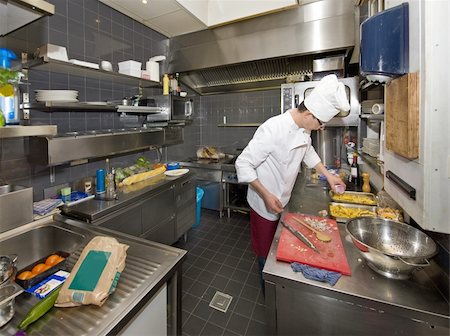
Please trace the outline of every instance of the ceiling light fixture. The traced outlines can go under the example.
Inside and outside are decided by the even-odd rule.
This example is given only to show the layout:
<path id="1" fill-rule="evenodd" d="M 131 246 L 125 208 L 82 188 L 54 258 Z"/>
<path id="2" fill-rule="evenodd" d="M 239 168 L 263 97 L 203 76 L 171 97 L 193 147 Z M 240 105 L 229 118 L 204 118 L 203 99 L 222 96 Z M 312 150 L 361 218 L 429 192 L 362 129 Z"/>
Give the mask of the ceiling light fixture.
<path id="1" fill-rule="evenodd" d="M 147 0 L 142 0 L 143 5 L 144 4 L 147 4 Z"/>

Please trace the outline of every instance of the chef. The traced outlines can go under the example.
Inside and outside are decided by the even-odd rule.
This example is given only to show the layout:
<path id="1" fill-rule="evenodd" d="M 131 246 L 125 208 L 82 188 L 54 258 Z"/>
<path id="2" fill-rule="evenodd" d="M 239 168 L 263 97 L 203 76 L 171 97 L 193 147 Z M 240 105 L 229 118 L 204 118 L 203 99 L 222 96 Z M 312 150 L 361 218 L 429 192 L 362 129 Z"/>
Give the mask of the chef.
<path id="1" fill-rule="evenodd" d="M 338 82 L 336 75 L 329 75 L 324 77 L 299 106 L 277 116 L 270 118 L 259 127 L 251 140 L 235 162 L 239 183 L 249 183 L 247 199 L 251 209 L 250 216 L 251 238 L 252 247 L 258 258 L 261 285 L 264 293 L 264 287 L 262 277 L 262 271 L 277 227 L 280 214 L 288 202 L 302 162 L 310 168 L 314 168 L 318 173 L 324 175 L 333 189 L 340 188 L 345 191 L 345 183 L 338 177 L 328 172 L 311 144 L 310 134 L 312 130 L 323 129 L 326 123 L 341 111 L 349 111 L 350 108 L 343 83 Z"/>

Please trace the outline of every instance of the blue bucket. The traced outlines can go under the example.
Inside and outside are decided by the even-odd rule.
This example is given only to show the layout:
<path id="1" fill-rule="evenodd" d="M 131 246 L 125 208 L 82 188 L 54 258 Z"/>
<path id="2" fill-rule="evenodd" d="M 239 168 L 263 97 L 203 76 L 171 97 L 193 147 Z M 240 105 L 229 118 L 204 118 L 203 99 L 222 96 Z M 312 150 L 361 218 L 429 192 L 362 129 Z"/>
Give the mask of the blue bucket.
<path id="1" fill-rule="evenodd" d="M 199 226 L 200 225 L 201 207 L 202 199 L 204 195 L 204 191 L 202 188 L 198 187 L 196 187 L 196 223 L 191 227 L 195 228 Z"/>

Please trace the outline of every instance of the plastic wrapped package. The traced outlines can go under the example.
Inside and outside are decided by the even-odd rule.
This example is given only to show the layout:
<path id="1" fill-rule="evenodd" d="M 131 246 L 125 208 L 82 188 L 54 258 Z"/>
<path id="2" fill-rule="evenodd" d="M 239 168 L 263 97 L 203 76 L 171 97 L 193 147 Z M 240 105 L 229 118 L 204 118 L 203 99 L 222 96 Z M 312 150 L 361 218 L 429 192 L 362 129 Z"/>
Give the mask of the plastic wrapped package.
<path id="1" fill-rule="evenodd" d="M 69 277 L 65 282 L 60 292 L 56 301 L 55 306 L 60 307 L 71 307 L 92 304 L 100 306 L 104 303 L 110 294 L 115 290 L 121 273 L 125 266 L 126 252 L 129 246 L 124 244 L 119 243 L 116 239 L 111 237 L 97 236 L 90 241 L 83 250 Z"/>

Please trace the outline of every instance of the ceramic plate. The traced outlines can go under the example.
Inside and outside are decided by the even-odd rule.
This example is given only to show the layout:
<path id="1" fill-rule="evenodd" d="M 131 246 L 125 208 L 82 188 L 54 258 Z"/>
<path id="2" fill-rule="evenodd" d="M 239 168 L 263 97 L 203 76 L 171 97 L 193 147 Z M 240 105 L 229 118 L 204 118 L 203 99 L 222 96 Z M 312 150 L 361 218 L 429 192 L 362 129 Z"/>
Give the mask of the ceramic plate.
<path id="1" fill-rule="evenodd" d="M 168 176 L 172 176 L 172 177 L 176 176 L 180 176 L 185 174 L 189 172 L 189 169 L 177 169 L 173 170 L 169 170 L 164 172 L 165 175 Z"/>

